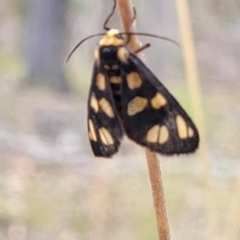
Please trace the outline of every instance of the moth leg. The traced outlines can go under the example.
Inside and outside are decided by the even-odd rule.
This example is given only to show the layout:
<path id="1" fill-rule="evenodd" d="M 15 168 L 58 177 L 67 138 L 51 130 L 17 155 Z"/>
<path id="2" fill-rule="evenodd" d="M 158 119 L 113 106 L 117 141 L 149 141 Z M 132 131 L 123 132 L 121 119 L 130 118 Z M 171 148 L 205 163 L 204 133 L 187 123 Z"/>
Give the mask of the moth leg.
<path id="1" fill-rule="evenodd" d="M 150 47 L 150 43 L 146 43 L 148 44 L 145 44 L 135 51 L 134 54 L 140 53 L 139 52 L 144 50 L 149 47 Z"/>

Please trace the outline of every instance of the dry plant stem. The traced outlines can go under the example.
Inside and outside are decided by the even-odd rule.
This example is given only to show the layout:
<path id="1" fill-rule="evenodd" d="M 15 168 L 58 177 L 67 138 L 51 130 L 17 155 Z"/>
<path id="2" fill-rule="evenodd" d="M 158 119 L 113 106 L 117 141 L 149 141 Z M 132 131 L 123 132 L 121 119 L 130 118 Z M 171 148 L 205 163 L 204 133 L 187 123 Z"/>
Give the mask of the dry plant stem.
<path id="1" fill-rule="evenodd" d="M 151 182 L 154 205 L 156 215 L 158 231 L 159 239 L 164 240 L 169 240 L 170 238 L 170 234 L 167 216 L 165 199 L 164 192 L 162 177 L 162 175 L 160 165 L 156 156 L 156 153 L 151 151 L 147 149 L 146 154 L 148 162 L 149 173 Z"/>
<path id="2" fill-rule="evenodd" d="M 204 121 L 201 95 L 200 90 L 200 84 L 198 68 L 194 48 L 194 43 L 192 29 L 191 24 L 191 20 L 189 7 L 188 0 L 176 0 L 176 4 L 177 10 L 179 17 L 180 31 L 182 39 L 183 47 L 182 49 L 184 58 L 186 75 L 188 85 L 190 93 L 191 100 L 194 104 L 194 118 L 198 127 L 200 131 L 201 136 L 200 149 L 199 153 L 202 160 L 201 162 L 203 170 L 203 174 L 201 175 L 201 179 L 204 179 L 205 187 L 204 189 L 205 193 L 205 202 L 207 210 L 208 226 L 208 238 L 212 240 L 219 239 L 217 233 L 219 232 L 218 227 L 217 207 L 215 194 L 214 190 L 209 183 L 210 177 L 210 173 L 209 154 L 206 142 L 206 129 Z"/>
<path id="3" fill-rule="evenodd" d="M 134 26 L 132 26 L 133 20 L 133 11 L 132 6 L 130 2 L 130 0 L 117 0 L 117 4 L 120 16 L 124 31 L 126 32 L 130 32 L 130 31 L 134 32 Z M 137 37 L 133 35 L 131 35 L 129 42 L 129 46 L 131 50 L 135 52 L 139 47 Z"/>
<path id="4" fill-rule="evenodd" d="M 170 240 L 170 233 L 167 216 L 166 209 L 162 179 L 160 168 L 160 165 L 157 158 L 156 153 L 146 149 L 146 155 L 148 163 L 149 172 L 151 184 L 155 210 L 156 218 L 157 222 L 158 234 L 159 239 L 164 240 Z M 120 15 L 123 27 L 125 32 L 133 31 L 132 26 L 132 21 L 133 17 L 131 4 L 129 0 L 118 0 L 117 2 Z M 136 51 L 139 47 L 138 42 L 136 36 L 132 36 L 129 42 L 129 46 L 132 51 Z"/>

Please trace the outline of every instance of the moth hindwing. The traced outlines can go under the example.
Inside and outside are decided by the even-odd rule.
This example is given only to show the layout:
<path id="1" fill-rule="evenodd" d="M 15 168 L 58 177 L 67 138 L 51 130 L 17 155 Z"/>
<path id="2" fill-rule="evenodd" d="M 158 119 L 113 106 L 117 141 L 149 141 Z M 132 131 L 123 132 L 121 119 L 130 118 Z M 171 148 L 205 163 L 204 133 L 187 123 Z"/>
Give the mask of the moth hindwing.
<path id="1" fill-rule="evenodd" d="M 88 125 L 89 137 L 93 152 L 97 156 L 110 157 L 117 152 L 123 135 L 125 134 L 133 141 L 156 152 L 169 155 L 194 152 L 198 146 L 199 142 L 198 131 L 190 118 L 180 105 L 162 84 L 146 66 L 135 54 L 128 50 L 123 39 L 117 30 L 111 28 L 101 40 L 98 48 L 95 54 L 95 61 L 93 69 L 91 88 L 90 87 L 88 106 Z"/>

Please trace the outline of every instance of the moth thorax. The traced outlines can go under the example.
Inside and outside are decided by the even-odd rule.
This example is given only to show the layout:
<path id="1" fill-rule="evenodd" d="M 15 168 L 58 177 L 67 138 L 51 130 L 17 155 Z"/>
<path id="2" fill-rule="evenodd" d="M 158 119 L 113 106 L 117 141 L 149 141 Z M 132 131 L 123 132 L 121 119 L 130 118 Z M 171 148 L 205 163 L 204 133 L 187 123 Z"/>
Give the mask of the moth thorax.
<path id="1" fill-rule="evenodd" d="M 115 64 L 119 62 L 118 53 L 118 48 L 114 46 L 103 46 L 99 48 L 100 59 L 101 61 L 107 63 L 115 63 Z"/>

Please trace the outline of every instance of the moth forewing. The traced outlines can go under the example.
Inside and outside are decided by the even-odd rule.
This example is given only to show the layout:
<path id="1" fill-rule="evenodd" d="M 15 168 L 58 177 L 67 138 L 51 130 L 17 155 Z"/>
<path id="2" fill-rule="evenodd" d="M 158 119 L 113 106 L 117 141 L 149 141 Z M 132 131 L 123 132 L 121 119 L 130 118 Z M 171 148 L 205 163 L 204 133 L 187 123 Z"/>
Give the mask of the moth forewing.
<path id="1" fill-rule="evenodd" d="M 175 99 L 154 75 L 138 57 L 134 54 L 130 52 L 127 63 L 122 63 L 122 87 L 123 91 L 122 102 L 122 116 L 124 128 L 126 133 L 132 140 L 157 152 L 168 155 L 193 152 L 198 147 L 199 139 L 198 131 L 190 118 L 180 105 Z"/>
<path id="2" fill-rule="evenodd" d="M 100 65 L 96 62 L 95 62 L 92 75 L 92 81 L 89 93 L 88 108 L 88 130 L 89 138 L 93 152 L 95 156 L 104 157 L 110 157 L 117 152 L 123 134 L 120 122 L 116 113 L 115 105 L 112 94 L 112 90 L 109 83 L 109 79 L 105 72 L 101 72 Z"/>

